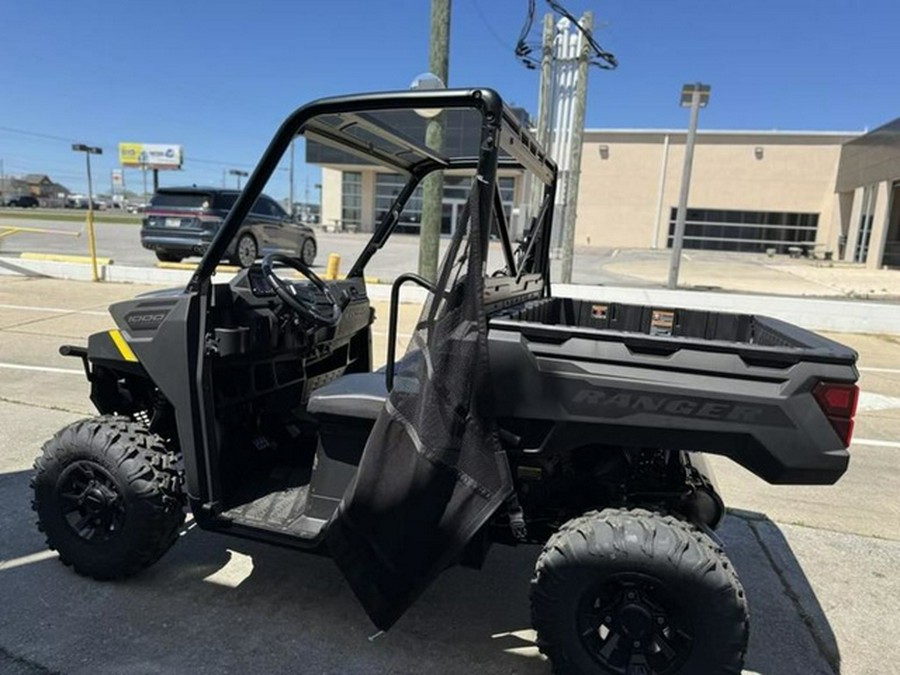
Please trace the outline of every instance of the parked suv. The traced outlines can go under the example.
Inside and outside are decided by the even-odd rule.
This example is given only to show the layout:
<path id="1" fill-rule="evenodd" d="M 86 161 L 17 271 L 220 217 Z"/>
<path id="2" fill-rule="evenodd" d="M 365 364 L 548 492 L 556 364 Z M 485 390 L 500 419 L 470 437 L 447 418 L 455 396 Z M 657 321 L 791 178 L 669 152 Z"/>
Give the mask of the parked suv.
<path id="1" fill-rule="evenodd" d="M 20 195 L 22 196 L 15 197 L 8 200 L 7 205 L 11 207 L 32 208 L 38 207 L 39 203 L 37 198 L 31 195 Z"/>
<path id="2" fill-rule="evenodd" d="M 158 189 L 145 210 L 141 232 L 141 242 L 144 247 L 154 251 L 159 260 L 165 262 L 178 262 L 187 257 L 204 253 L 239 195 L 240 191 L 217 188 L 179 187 Z M 229 245 L 225 256 L 233 263 L 247 269 L 261 255 L 277 252 L 299 257 L 308 265 L 312 265 L 316 256 L 317 246 L 313 229 L 294 221 L 281 206 L 264 193 L 258 200 Z"/>

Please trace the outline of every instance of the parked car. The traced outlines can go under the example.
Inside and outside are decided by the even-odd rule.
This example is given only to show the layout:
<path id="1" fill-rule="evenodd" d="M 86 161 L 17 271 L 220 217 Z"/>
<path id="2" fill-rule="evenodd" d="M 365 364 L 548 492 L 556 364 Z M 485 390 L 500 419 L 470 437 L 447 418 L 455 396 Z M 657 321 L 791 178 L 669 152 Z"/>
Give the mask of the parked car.
<path id="1" fill-rule="evenodd" d="M 31 195 L 20 195 L 22 196 L 15 197 L 8 200 L 6 205 L 12 207 L 31 208 L 35 208 L 39 206 L 39 203 L 37 198 Z"/>
<path id="2" fill-rule="evenodd" d="M 159 260 L 165 262 L 179 262 L 187 257 L 204 253 L 220 228 L 226 216 L 238 197 L 240 191 L 217 188 L 179 187 L 158 189 L 145 210 L 141 232 L 141 242 L 144 247 L 154 251 Z M 281 206 L 270 197 L 262 194 L 228 246 L 226 257 L 234 264 L 247 269 L 258 257 L 271 253 L 283 253 L 300 257 L 306 265 L 312 265 L 318 252 L 314 231 L 307 226 L 294 221 Z"/>
<path id="3" fill-rule="evenodd" d="M 84 195 L 72 194 L 67 197 L 65 203 L 65 208 L 78 209 L 89 209 L 88 197 Z M 94 199 L 92 205 L 95 210 L 100 210 L 102 207 L 100 201 Z"/>

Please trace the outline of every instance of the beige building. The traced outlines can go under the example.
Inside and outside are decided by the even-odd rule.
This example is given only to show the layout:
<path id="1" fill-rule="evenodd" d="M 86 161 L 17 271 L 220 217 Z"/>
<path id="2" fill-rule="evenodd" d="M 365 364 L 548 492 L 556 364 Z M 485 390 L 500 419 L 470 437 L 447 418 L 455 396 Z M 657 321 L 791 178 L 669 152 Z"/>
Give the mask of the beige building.
<path id="1" fill-rule="evenodd" d="M 871 132 L 699 131 L 695 151 L 685 238 L 686 249 L 797 252 L 863 263 L 870 267 L 900 266 L 900 139 L 899 120 Z M 587 129 L 584 138 L 580 192 L 577 206 L 576 245 L 661 249 L 670 245 L 681 182 L 685 137 L 684 130 L 619 130 Z M 369 231 L 399 188 L 400 178 L 370 166 L 322 164 L 322 223 Z M 449 231 L 465 197 L 467 178 L 450 176 L 445 182 L 445 231 Z M 503 198 L 514 223 L 523 192 L 520 177 L 509 173 L 502 181 Z M 414 233 L 418 227 L 416 209 L 421 206 L 414 197 L 411 216 L 401 229 Z"/>

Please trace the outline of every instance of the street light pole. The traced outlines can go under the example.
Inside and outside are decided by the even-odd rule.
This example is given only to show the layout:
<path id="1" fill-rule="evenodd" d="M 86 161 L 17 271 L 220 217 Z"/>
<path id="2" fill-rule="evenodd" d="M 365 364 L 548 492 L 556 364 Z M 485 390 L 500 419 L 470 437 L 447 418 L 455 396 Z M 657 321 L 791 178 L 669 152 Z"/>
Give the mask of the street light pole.
<path id="1" fill-rule="evenodd" d="M 677 287 L 685 229 L 687 207 L 689 195 L 695 140 L 700 109 L 708 104 L 711 87 L 707 85 L 697 83 L 684 85 L 681 95 L 681 107 L 691 106 L 690 122 L 686 140 L 684 161 L 680 194 L 676 217 L 676 222 L 673 240 L 668 282 L 668 288 L 673 289 Z"/>
<path id="2" fill-rule="evenodd" d="M 321 223 L 322 221 L 323 206 L 322 201 L 322 183 L 315 183 L 314 188 L 318 194 L 318 203 L 319 207 L 318 214 L 316 221 L 317 223 Z"/>
<path id="3" fill-rule="evenodd" d="M 228 173 L 232 175 L 236 176 L 236 181 L 237 189 L 240 190 L 241 188 L 241 177 L 246 177 L 250 174 L 246 171 L 234 169 L 230 169 Z"/>
<path id="4" fill-rule="evenodd" d="M 295 210 L 294 203 L 295 196 L 294 191 L 295 173 L 294 175 L 295 159 L 295 143 L 293 139 L 291 142 L 290 148 L 289 187 L 289 214 L 293 219 Z"/>
<path id="5" fill-rule="evenodd" d="M 84 152 L 86 157 L 86 163 L 88 190 L 88 210 L 87 225 L 89 246 L 92 265 L 92 271 L 93 281 L 98 282 L 99 278 L 96 254 L 96 246 L 94 228 L 94 220 L 93 199 L 92 178 L 90 156 L 93 154 L 102 154 L 102 148 L 89 146 L 82 144 L 72 144 L 72 150 L 78 152 Z"/>
<path id="6" fill-rule="evenodd" d="M 140 154 L 139 159 L 141 164 L 143 183 L 143 203 L 146 207 L 148 201 L 147 192 L 147 165 L 146 161 L 147 157 L 145 152 L 143 150 Z"/>

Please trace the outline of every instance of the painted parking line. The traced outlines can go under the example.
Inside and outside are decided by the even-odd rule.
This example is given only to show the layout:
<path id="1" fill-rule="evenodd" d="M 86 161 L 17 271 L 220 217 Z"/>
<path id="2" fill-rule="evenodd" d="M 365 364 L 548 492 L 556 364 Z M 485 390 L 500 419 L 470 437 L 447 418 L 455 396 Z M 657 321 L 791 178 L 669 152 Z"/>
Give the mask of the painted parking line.
<path id="1" fill-rule="evenodd" d="M 900 374 L 900 369 L 891 368 L 871 367 L 860 367 L 857 369 L 861 372 L 888 373 L 895 374 Z"/>
<path id="2" fill-rule="evenodd" d="M 84 370 L 60 368 L 55 367 L 27 365 L 23 364 L 7 363 L 0 362 L 0 368 L 5 369 L 54 373 L 65 374 L 84 375 Z"/>
<path id="3" fill-rule="evenodd" d="M 851 446 L 862 445 L 878 447 L 895 448 L 900 449 L 900 442 L 882 440 L 858 438 L 854 438 L 852 441 Z"/>
<path id="4" fill-rule="evenodd" d="M 49 307 L 7 304 L 0 304 L 0 309 L 5 309 L 40 312 L 89 315 L 94 316 L 109 316 L 107 311 L 67 309 L 54 307 Z"/>
<path id="5" fill-rule="evenodd" d="M 57 551 L 45 550 L 7 560 L 0 560 L 0 571 L 5 571 L 26 565 L 51 559 L 58 557 Z"/>
<path id="6" fill-rule="evenodd" d="M 870 412 L 888 410 L 900 408 L 900 397 L 891 396 L 863 391 L 860 392 L 857 410 L 861 412 Z"/>

